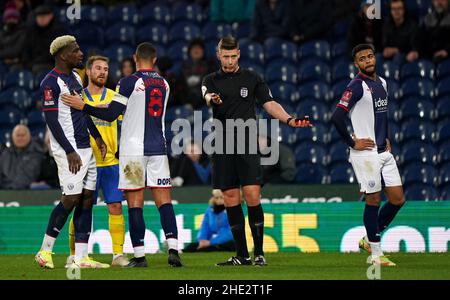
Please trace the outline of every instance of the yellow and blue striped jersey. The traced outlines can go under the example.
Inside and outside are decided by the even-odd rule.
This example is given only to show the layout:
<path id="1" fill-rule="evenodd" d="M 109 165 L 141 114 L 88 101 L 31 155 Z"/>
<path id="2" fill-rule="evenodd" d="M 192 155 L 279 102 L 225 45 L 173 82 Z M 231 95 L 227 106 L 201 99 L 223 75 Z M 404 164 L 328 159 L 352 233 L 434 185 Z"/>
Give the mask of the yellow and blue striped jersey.
<path id="1" fill-rule="evenodd" d="M 100 151 L 97 146 L 94 138 L 91 135 L 91 144 L 96 161 L 97 168 L 119 164 L 119 160 L 114 156 L 118 149 L 119 139 L 119 131 L 118 124 L 122 119 L 122 115 L 117 119 L 112 122 L 108 122 L 94 117 L 91 117 L 98 130 L 107 146 L 107 153 L 104 161 L 102 160 Z M 86 88 L 83 91 L 83 99 L 85 103 L 97 107 L 107 107 L 112 100 L 115 93 L 114 91 L 106 88 L 104 88 L 102 94 L 95 95 L 91 95 Z"/>

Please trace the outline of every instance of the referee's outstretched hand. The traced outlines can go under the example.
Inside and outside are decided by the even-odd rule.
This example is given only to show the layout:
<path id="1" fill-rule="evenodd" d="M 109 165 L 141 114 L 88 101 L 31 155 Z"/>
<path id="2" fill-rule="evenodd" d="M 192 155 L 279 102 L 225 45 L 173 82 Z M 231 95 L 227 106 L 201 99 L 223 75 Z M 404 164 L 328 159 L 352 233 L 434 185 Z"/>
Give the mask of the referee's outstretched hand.
<path id="1" fill-rule="evenodd" d="M 217 105 L 223 104 L 222 103 L 222 99 L 221 101 L 220 95 L 216 94 L 217 93 L 212 93 L 211 96 L 211 102 Z"/>
<path id="2" fill-rule="evenodd" d="M 309 116 L 305 116 L 305 117 L 300 119 L 298 118 L 290 120 L 288 125 L 292 127 L 298 128 L 299 127 L 313 127 L 313 125 L 310 121 Z"/>

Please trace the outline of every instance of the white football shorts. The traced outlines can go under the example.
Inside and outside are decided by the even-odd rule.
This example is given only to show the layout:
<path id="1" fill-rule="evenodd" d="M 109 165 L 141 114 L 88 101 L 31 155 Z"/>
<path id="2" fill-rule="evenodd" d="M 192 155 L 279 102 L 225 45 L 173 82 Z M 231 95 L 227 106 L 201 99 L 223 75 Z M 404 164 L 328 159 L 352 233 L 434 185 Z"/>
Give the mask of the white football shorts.
<path id="1" fill-rule="evenodd" d="M 81 194 L 84 189 L 95 191 L 96 187 L 96 180 L 97 174 L 96 161 L 91 148 L 87 148 L 85 149 L 77 149 L 75 150 L 81 158 L 82 164 L 80 170 L 76 174 L 70 173 L 66 153 L 63 151 L 59 151 L 53 152 L 54 157 L 58 170 L 58 175 L 63 195 L 74 195 Z"/>
<path id="2" fill-rule="evenodd" d="M 152 156 L 119 156 L 119 190 L 138 190 L 146 187 L 151 188 L 171 188 L 171 179 L 168 159 L 167 155 L 156 155 Z"/>
<path id="3" fill-rule="evenodd" d="M 401 186 L 402 184 L 401 179 L 394 156 L 389 152 L 376 153 L 364 155 L 358 155 L 353 151 L 351 151 L 349 160 L 352 165 L 357 179 L 360 185 L 360 191 L 366 193 L 373 193 L 381 191 L 382 187 L 382 178 L 386 187 L 395 186 Z"/>

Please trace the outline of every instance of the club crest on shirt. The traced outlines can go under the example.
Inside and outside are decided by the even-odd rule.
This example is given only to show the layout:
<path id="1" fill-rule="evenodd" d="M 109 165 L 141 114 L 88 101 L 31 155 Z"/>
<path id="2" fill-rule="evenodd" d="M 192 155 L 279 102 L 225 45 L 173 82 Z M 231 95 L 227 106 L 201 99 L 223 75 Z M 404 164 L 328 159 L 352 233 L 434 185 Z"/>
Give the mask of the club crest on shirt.
<path id="1" fill-rule="evenodd" d="M 44 99 L 45 101 L 49 101 L 53 100 L 53 94 L 51 89 L 45 89 L 44 92 Z"/>
<path id="2" fill-rule="evenodd" d="M 369 187 L 373 188 L 375 185 L 375 181 L 373 180 L 369 180 L 368 184 L 369 186 Z"/>
<path id="3" fill-rule="evenodd" d="M 244 98 L 248 97 L 248 88 L 244 87 L 241 87 L 240 91 L 240 95 L 243 99 Z"/>

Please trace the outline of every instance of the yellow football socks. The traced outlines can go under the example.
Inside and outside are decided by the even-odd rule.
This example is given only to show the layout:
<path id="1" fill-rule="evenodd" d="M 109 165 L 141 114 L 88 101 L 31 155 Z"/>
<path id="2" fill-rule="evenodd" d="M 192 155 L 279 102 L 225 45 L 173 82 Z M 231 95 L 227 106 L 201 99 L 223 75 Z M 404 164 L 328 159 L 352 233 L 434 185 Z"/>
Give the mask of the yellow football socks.
<path id="1" fill-rule="evenodd" d="M 121 254 L 123 253 L 123 249 L 125 230 L 125 226 L 123 214 L 117 215 L 115 215 L 109 214 L 109 229 L 112 240 L 113 246 L 113 253 L 116 254 Z"/>
<path id="2" fill-rule="evenodd" d="M 70 221 L 69 228 L 69 242 L 70 254 L 71 256 L 75 255 L 75 233 L 73 219 L 73 214 L 72 217 Z"/>

